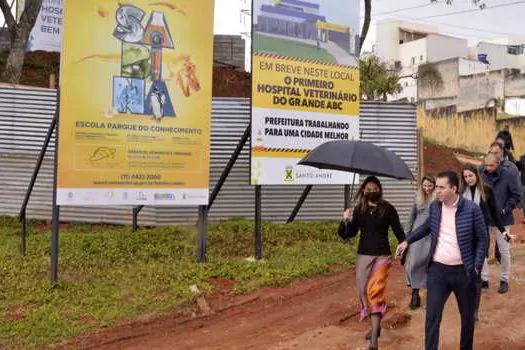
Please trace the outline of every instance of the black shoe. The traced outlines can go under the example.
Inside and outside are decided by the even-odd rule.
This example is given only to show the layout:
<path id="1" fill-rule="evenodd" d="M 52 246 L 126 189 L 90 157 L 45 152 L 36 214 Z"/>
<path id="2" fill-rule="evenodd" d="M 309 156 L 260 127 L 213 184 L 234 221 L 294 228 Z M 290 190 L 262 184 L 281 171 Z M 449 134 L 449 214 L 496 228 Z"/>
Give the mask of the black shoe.
<path id="1" fill-rule="evenodd" d="M 371 340 L 372 332 L 372 330 L 370 330 L 365 337 L 366 340 Z M 381 328 L 380 326 L 378 333 L 378 339 L 381 335 Z"/>
<path id="2" fill-rule="evenodd" d="M 483 280 L 481 284 L 481 288 L 484 289 L 489 289 L 489 283 L 490 282 L 486 281 Z"/>
<path id="3" fill-rule="evenodd" d="M 418 291 L 413 291 L 411 300 L 410 307 L 411 310 L 415 310 L 421 306 L 421 300 Z"/>
<path id="4" fill-rule="evenodd" d="M 508 282 L 504 281 L 502 281 L 500 282 L 500 286 L 498 292 L 498 293 L 503 294 L 507 293 L 509 291 L 509 287 Z"/>

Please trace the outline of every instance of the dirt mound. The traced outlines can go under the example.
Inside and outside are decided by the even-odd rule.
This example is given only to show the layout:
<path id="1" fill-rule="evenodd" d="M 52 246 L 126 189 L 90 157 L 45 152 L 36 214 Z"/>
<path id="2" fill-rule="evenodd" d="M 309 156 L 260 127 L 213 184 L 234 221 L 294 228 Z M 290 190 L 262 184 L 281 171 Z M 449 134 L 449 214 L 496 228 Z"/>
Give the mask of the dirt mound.
<path id="1" fill-rule="evenodd" d="M 427 174 L 436 175 L 440 172 L 447 170 L 452 170 L 458 173 L 461 172 L 462 167 L 462 163 L 458 159 L 452 150 L 446 147 L 434 144 L 426 143 L 424 146 L 424 172 Z"/>

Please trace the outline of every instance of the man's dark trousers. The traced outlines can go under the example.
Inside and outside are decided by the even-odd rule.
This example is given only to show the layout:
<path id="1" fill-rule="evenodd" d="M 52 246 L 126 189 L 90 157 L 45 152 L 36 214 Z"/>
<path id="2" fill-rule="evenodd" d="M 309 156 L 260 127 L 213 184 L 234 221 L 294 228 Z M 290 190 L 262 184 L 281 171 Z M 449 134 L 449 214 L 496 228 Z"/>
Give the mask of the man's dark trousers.
<path id="1" fill-rule="evenodd" d="M 475 324 L 475 309 L 477 289 L 476 288 L 476 275 L 473 271 L 468 277 L 463 265 L 450 266 L 441 264 L 436 262 L 432 262 L 428 271 L 427 292 L 426 329 L 425 350 L 437 350 L 439 343 L 439 332 L 444 306 L 452 291 L 456 297 L 461 317 L 461 329 L 460 350 L 472 350 Z"/>

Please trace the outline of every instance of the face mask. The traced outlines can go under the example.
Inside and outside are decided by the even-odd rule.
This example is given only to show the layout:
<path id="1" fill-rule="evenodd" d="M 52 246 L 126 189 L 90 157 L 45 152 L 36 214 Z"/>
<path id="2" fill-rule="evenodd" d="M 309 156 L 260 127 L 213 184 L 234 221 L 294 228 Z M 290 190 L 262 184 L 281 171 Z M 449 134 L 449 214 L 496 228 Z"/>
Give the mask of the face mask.
<path id="1" fill-rule="evenodd" d="M 375 202 L 379 201 L 381 195 L 380 192 L 365 192 L 364 195 L 365 199 L 371 202 Z"/>

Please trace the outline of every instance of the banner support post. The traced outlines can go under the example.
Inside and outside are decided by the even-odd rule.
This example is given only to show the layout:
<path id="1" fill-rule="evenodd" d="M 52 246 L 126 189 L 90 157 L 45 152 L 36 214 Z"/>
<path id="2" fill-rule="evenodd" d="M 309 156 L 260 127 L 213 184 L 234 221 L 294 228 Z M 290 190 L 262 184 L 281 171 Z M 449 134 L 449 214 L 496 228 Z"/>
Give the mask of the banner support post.
<path id="1" fill-rule="evenodd" d="M 60 208 L 57 203 L 57 189 L 58 167 L 59 139 L 59 129 L 60 107 L 60 86 L 57 92 L 57 102 L 55 136 L 54 172 L 53 183 L 52 218 L 51 252 L 50 262 L 51 266 L 51 284 L 54 288 L 58 283 L 58 271 L 59 249 L 59 235 L 60 225 L 59 221 L 60 217 Z"/>

